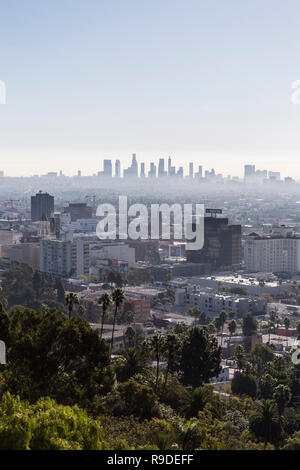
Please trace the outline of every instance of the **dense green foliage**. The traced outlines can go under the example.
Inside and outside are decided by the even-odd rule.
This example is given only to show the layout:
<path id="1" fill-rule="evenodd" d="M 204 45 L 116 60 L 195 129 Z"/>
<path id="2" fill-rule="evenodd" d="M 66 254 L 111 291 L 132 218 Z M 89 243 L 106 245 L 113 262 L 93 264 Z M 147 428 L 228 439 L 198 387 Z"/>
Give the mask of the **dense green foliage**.
<path id="1" fill-rule="evenodd" d="M 228 328 L 230 339 L 236 329 L 235 311 L 221 313 L 213 325 L 199 309 L 192 310 L 197 326 L 177 325 L 163 336 L 157 333 L 142 342 L 133 324 L 127 327 L 125 335 L 125 347 L 118 357 L 110 357 L 109 346 L 97 330 L 93 330 L 87 322 L 77 314 L 76 296 L 66 296 L 58 281 L 46 278 L 30 269 L 24 270 L 28 280 L 21 279 L 22 265 L 16 263 L 3 276 L 2 296 L 5 308 L 0 302 L 0 338 L 7 344 L 7 364 L 0 366 L 0 449 L 173 449 L 186 450 L 199 449 L 208 450 L 300 449 L 300 409 L 297 405 L 300 394 L 300 366 L 294 365 L 289 356 L 276 356 L 269 345 L 256 344 L 249 352 L 239 345 L 232 354 L 237 362 L 236 374 L 225 394 L 217 392 L 209 381 L 220 373 L 221 348 L 212 332 L 218 329 L 220 333 Z M 122 289 L 117 288 L 109 295 L 102 296 L 98 303 L 105 309 L 101 320 L 126 323 L 124 312 L 132 312 L 132 306 L 125 301 Z M 248 314 L 240 321 L 245 334 L 250 335 L 257 329 L 257 322 Z M 43 307 L 45 295 L 54 295 L 61 300 L 62 309 Z M 158 300 L 163 304 L 172 303 L 173 295 L 170 289 Z M 14 297 L 15 282 L 20 289 Z M 24 306 L 13 308 L 17 303 Z M 29 302 L 27 295 L 33 296 Z"/>

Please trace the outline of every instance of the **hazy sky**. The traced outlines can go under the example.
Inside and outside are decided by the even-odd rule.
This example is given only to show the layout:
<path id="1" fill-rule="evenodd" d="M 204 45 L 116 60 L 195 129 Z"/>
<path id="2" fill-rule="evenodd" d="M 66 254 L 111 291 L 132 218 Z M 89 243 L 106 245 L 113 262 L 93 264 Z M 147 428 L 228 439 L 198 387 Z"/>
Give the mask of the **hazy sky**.
<path id="1" fill-rule="evenodd" d="M 241 174 L 244 163 L 255 163 L 257 167 L 283 171 L 283 175 L 300 176 L 300 105 L 291 104 L 292 82 L 300 78 L 300 0 L 292 0 L 14 0 L 0 0 L 0 77 L 7 85 L 7 105 L 0 105 L 0 169 L 11 175 L 25 175 L 63 170 L 68 175 L 80 169 L 86 175 L 102 169 L 102 158 L 120 158 L 123 166 L 129 164 L 131 152 L 136 152 L 139 161 L 149 162 L 170 154 L 176 163 L 186 165 L 190 160 L 225 174 Z"/>

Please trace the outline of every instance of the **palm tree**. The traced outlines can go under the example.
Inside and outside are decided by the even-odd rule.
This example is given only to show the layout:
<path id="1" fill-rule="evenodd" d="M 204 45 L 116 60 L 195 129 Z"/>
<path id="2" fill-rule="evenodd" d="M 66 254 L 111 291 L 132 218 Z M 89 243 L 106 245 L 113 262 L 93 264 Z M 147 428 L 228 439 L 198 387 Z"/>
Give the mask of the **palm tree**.
<path id="1" fill-rule="evenodd" d="M 104 322 L 107 310 L 112 301 L 111 298 L 107 292 L 106 292 L 102 294 L 98 301 L 98 304 L 102 307 L 101 324 L 101 329 L 100 334 L 102 338 Z"/>
<path id="2" fill-rule="evenodd" d="M 166 356 L 167 362 L 167 366 L 165 375 L 165 379 L 163 388 L 162 397 L 164 393 L 167 384 L 167 380 L 169 372 L 169 371 L 173 369 L 174 367 L 181 348 L 181 343 L 179 338 L 176 334 L 172 333 L 169 333 L 166 338 L 165 340 L 164 347 L 164 355 Z"/>
<path id="3" fill-rule="evenodd" d="M 256 411 L 250 419 L 250 429 L 256 436 L 264 439 L 265 447 L 268 442 L 272 443 L 277 441 L 279 437 L 280 433 L 280 423 L 277 409 L 276 408 L 276 404 L 271 400 L 262 400 L 257 406 Z"/>
<path id="4" fill-rule="evenodd" d="M 185 450 L 191 450 L 199 447 L 203 439 L 203 431 L 199 422 L 196 418 L 192 418 L 191 420 L 185 421 L 181 419 L 176 419 L 172 424 L 175 434 L 176 438 L 176 442 L 180 445 L 180 449 Z"/>
<path id="5" fill-rule="evenodd" d="M 229 323 L 228 327 L 229 329 L 230 335 L 229 344 L 229 348 L 230 346 L 232 336 L 235 332 L 237 327 L 237 325 L 235 321 L 235 320 L 232 319 Z"/>
<path id="6" fill-rule="evenodd" d="M 296 340 L 300 340 L 300 321 L 298 321 L 296 325 Z"/>
<path id="7" fill-rule="evenodd" d="M 69 315 L 69 319 L 71 318 L 73 310 L 73 306 L 76 304 L 79 304 L 79 300 L 76 294 L 72 293 L 67 294 L 65 298 L 65 303 L 68 308 Z"/>
<path id="8" fill-rule="evenodd" d="M 131 377 L 135 374 L 143 371 L 144 366 L 145 368 L 145 363 L 146 361 L 144 356 L 140 349 L 130 347 L 124 351 L 123 356 L 125 361 L 124 364 L 124 368 L 126 376 L 130 378 Z"/>
<path id="9" fill-rule="evenodd" d="M 128 326 L 126 330 L 124 335 L 128 342 L 128 347 L 134 347 L 134 342 L 136 335 L 136 333 L 133 327 L 132 326 Z"/>
<path id="10" fill-rule="evenodd" d="M 270 340 L 271 328 L 275 327 L 275 326 L 277 319 L 277 314 L 275 310 L 272 310 L 269 314 L 270 318 L 269 331 L 269 342 L 270 344 Z"/>
<path id="11" fill-rule="evenodd" d="M 211 321 L 206 327 L 208 331 L 210 334 L 214 334 L 216 330 L 216 329 L 215 325 L 213 321 Z"/>
<path id="12" fill-rule="evenodd" d="M 234 317 L 236 316 L 236 311 L 232 308 L 231 308 L 228 313 L 228 315 L 231 320 L 235 318 Z"/>
<path id="13" fill-rule="evenodd" d="M 284 320 L 284 324 L 286 332 L 287 344 L 288 342 L 288 330 L 290 326 L 290 319 L 287 317 L 285 317 Z"/>
<path id="14" fill-rule="evenodd" d="M 215 328 L 217 332 L 217 336 L 222 327 L 222 325 L 220 317 L 218 317 L 220 316 L 216 317 L 213 321 Z"/>
<path id="15" fill-rule="evenodd" d="M 262 279 L 260 279 L 258 285 L 259 283 L 260 290 L 261 288 L 261 294 L 265 285 L 265 281 Z"/>
<path id="16" fill-rule="evenodd" d="M 221 346 L 222 348 L 223 340 L 223 334 L 224 328 L 226 321 L 227 317 L 227 313 L 223 310 L 222 310 L 219 315 L 220 322 L 221 328 Z"/>
<path id="17" fill-rule="evenodd" d="M 118 309 L 124 300 L 125 299 L 125 295 L 124 290 L 120 288 L 116 288 L 112 293 L 112 299 L 115 305 L 114 315 L 113 320 L 113 325 L 111 341 L 110 356 L 111 356 L 113 348 L 114 336 L 115 330 L 116 316 L 117 318 Z"/>
<path id="18" fill-rule="evenodd" d="M 245 365 L 245 359 L 246 359 L 245 355 L 245 351 L 242 345 L 237 345 L 235 349 L 234 356 L 234 358 L 237 364 L 238 370 L 240 372 L 242 371 Z"/>
<path id="19" fill-rule="evenodd" d="M 276 387 L 274 391 L 273 398 L 277 405 L 278 411 L 281 415 L 284 411 L 286 405 L 290 402 L 292 397 L 290 388 L 286 385 L 281 384 Z"/>
<path id="20" fill-rule="evenodd" d="M 154 353 L 156 361 L 156 374 L 155 389 L 155 393 L 157 390 L 158 384 L 159 370 L 159 366 L 161 355 L 163 351 L 164 345 L 164 341 L 163 337 L 159 334 L 156 333 L 151 339 L 150 343 L 153 354 Z"/>
<path id="21" fill-rule="evenodd" d="M 85 314 L 85 310 L 83 306 L 81 304 L 78 308 L 78 313 L 80 318 L 84 318 L 83 317 Z"/>

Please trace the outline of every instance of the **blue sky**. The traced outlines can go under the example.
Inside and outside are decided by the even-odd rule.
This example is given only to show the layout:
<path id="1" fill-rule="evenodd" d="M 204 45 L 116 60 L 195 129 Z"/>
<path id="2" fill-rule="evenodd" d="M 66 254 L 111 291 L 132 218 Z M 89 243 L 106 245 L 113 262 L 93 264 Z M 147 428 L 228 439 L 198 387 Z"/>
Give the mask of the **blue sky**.
<path id="1" fill-rule="evenodd" d="M 250 1 L 222 0 L 106 0 L 11 0 L 0 2 L 0 79 L 6 82 L 8 103 L 0 106 L 0 169 L 13 176 L 63 170 L 67 174 L 73 174 L 80 168 L 85 175 L 102 169 L 102 158 L 120 158 L 123 166 L 129 164 L 131 153 L 136 152 L 139 161 L 149 162 L 170 154 L 178 165 L 191 161 L 227 174 L 241 175 L 243 163 L 256 163 L 257 167 L 281 171 L 285 175 L 300 176 L 299 160 L 300 150 L 300 105 L 291 104 L 291 83 L 300 78 L 300 0 L 254 0 Z"/>

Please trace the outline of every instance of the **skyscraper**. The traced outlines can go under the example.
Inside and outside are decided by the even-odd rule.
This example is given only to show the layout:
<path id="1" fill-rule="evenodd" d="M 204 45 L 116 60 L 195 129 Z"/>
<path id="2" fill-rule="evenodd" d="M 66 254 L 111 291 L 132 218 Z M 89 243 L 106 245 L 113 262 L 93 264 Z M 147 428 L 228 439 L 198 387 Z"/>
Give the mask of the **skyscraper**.
<path id="1" fill-rule="evenodd" d="M 115 163 L 115 177 L 119 178 L 121 175 L 121 167 L 120 160 L 116 160 Z"/>
<path id="2" fill-rule="evenodd" d="M 183 169 L 183 167 L 179 167 L 179 168 L 177 172 L 177 176 L 182 178 L 184 174 Z"/>
<path id="3" fill-rule="evenodd" d="M 141 178 L 145 178 L 145 163 L 143 162 L 141 162 L 140 176 Z"/>
<path id="4" fill-rule="evenodd" d="M 124 177 L 137 177 L 138 175 L 138 165 L 136 157 L 136 154 L 132 154 L 132 162 L 130 167 L 124 170 Z"/>
<path id="5" fill-rule="evenodd" d="M 48 220 L 54 211 L 54 197 L 47 193 L 43 193 L 40 191 L 36 195 L 31 197 L 31 221 L 41 221 L 44 215 Z"/>
<path id="6" fill-rule="evenodd" d="M 199 178 L 198 179 L 202 178 L 202 167 L 200 164 L 198 167 L 198 171 L 199 172 L 195 173 L 195 178 Z"/>
<path id="7" fill-rule="evenodd" d="M 105 159 L 103 163 L 103 176 L 110 177 L 112 177 L 112 164 L 111 160 L 109 160 Z"/>
<path id="8" fill-rule="evenodd" d="M 171 162 L 171 158 L 169 155 L 168 162 L 168 173 L 169 177 L 171 174 L 171 170 L 172 166 Z"/>
<path id="9" fill-rule="evenodd" d="M 148 173 L 148 177 L 151 178 L 156 178 L 156 166 L 152 161 L 150 164 L 150 171 Z"/>
<path id="10" fill-rule="evenodd" d="M 244 165 L 244 177 L 245 181 L 250 178 L 252 178 L 255 174 L 255 165 Z"/>
<path id="11" fill-rule="evenodd" d="M 193 178 L 194 175 L 193 164 L 191 161 L 189 164 L 189 177 L 192 178 Z"/>
<path id="12" fill-rule="evenodd" d="M 165 169 L 164 168 L 165 162 L 163 158 L 160 158 L 159 160 L 158 173 L 158 177 L 162 177 L 166 175 Z"/>

